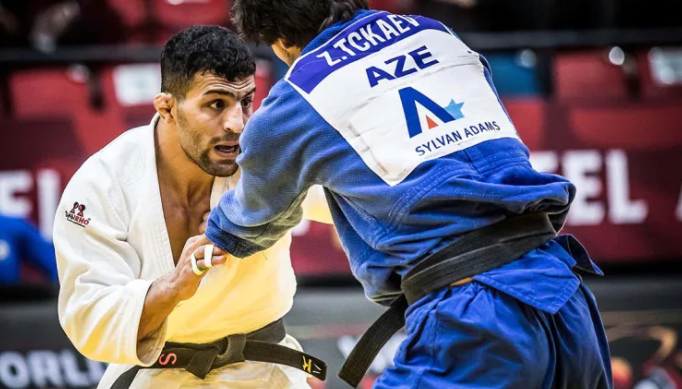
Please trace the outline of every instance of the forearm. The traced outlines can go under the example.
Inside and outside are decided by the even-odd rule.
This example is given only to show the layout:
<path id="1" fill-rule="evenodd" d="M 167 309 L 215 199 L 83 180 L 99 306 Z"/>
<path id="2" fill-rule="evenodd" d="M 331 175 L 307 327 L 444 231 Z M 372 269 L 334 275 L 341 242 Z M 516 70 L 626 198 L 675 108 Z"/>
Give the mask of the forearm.
<path id="1" fill-rule="evenodd" d="M 138 341 L 142 340 L 160 328 L 163 323 L 181 300 L 170 274 L 158 279 L 152 283 L 145 298 L 144 305 L 138 329 L 137 337 Z"/>
<path id="2" fill-rule="evenodd" d="M 253 207 L 245 206 L 245 201 L 240 201 L 234 197 L 234 190 L 224 195 L 218 206 L 212 210 L 207 225 L 206 235 L 211 242 L 225 251 L 238 258 L 245 258 L 274 245 L 286 232 L 300 223 L 303 214 L 301 203 L 305 194 L 299 195 L 288 208 L 281 211 L 276 208 L 264 206 L 257 210 Z"/>

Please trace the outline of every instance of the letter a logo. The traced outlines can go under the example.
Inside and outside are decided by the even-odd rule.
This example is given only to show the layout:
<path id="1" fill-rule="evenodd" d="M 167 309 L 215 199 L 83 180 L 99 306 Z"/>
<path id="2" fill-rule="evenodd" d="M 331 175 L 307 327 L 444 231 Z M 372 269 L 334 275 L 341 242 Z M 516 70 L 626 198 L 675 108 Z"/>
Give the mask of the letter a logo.
<path id="1" fill-rule="evenodd" d="M 463 103 L 456 104 L 453 99 L 447 107 L 442 107 L 420 92 L 411 87 L 406 87 L 399 91 L 403 109 L 405 115 L 410 138 L 414 137 L 422 133 L 422 127 L 417 108 L 417 103 L 429 111 L 443 123 L 448 123 L 464 117 L 461 111 Z M 439 126 L 427 115 L 426 120 L 429 130 Z"/>

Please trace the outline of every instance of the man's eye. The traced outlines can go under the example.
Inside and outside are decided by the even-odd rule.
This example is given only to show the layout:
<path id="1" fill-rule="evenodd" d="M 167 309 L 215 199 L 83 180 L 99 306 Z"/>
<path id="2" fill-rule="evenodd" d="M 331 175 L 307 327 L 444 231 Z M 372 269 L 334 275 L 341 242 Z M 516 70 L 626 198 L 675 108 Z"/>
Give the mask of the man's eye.
<path id="1" fill-rule="evenodd" d="M 246 108 L 252 107 L 251 106 L 253 102 L 251 99 L 244 99 L 246 100 L 242 100 L 242 106 Z"/>
<path id="2" fill-rule="evenodd" d="M 216 109 L 219 110 L 224 108 L 225 106 L 224 102 L 221 100 L 217 100 L 213 102 L 208 106 L 212 109 Z"/>

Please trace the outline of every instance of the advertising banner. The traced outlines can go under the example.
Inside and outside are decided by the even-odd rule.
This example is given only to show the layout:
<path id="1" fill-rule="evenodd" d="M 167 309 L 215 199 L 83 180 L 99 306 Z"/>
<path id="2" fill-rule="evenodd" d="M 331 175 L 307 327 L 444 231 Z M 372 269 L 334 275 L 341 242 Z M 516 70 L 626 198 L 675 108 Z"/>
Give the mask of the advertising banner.
<path id="1" fill-rule="evenodd" d="M 612 353 L 615 389 L 682 389 L 682 299 L 682 279 L 591 279 L 587 281 L 597 297 L 606 327 Z M 107 364 L 87 360 L 75 350 L 59 326 L 56 310 L 56 300 L 42 303 L 23 303 L 19 305 L 0 305 L 0 383 L 0 389 L 54 388 L 95 388 Z M 359 288 L 330 289 L 326 288 L 302 288 L 298 293 L 292 310 L 285 318 L 288 332 L 299 340 L 307 352 L 326 361 L 329 365 L 328 381 L 324 382 L 311 378 L 310 385 L 315 389 L 345 389 L 349 387 L 335 376 L 346 357 L 366 328 L 383 312 L 383 308 L 368 301 Z M 375 360 L 361 385 L 362 389 L 369 389 L 374 381 L 392 362 L 393 356 L 405 334 L 399 332 L 388 343 Z"/>

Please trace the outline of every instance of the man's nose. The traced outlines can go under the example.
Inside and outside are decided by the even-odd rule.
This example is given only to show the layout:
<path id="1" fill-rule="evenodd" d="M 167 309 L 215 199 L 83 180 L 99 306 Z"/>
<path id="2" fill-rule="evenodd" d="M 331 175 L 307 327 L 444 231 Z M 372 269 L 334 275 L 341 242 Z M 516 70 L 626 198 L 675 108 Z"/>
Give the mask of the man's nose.
<path id="1" fill-rule="evenodd" d="M 237 103 L 237 106 L 231 110 L 229 112 L 224 124 L 224 130 L 228 132 L 232 132 L 240 135 L 243 131 L 245 126 L 241 105 Z"/>

